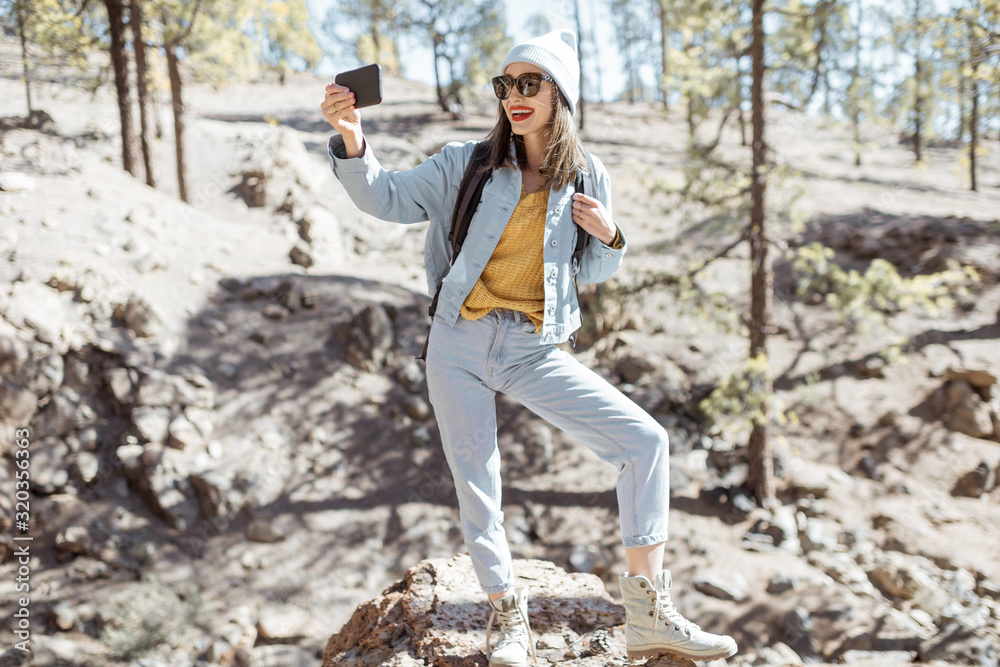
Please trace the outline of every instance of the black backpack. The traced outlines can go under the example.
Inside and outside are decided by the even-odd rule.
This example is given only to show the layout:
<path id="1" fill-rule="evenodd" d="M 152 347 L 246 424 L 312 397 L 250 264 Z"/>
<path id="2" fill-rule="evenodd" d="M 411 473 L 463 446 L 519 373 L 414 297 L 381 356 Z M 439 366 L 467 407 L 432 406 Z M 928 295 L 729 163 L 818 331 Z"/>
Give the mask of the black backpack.
<path id="1" fill-rule="evenodd" d="M 453 266 L 467 235 L 472 218 L 478 206 L 485 185 L 492 173 L 492 169 L 482 169 L 487 159 L 488 145 L 487 141 L 481 141 L 476 147 L 464 173 L 456 200 L 449 235 L 452 251 L 450 263 Z M 576 287 L 576 274 L 581 265 L 583 253 L 590 234 L 580 227 L 576 239 L 576 243 L 572 257 L 574 283 Z M 438 285 L 428 310 L 432 322 L 435 313 L 443 279 Z M 574 191 L 586 194 L 585 180 L 582 174 L 578 172 L 575 180 Z M 429 334 L 418 359 L 426 361 L 426 356 L 429 338 Z M 593 166 L 589 155 L 586 151 L 588 173 L 593 174 Z"/>

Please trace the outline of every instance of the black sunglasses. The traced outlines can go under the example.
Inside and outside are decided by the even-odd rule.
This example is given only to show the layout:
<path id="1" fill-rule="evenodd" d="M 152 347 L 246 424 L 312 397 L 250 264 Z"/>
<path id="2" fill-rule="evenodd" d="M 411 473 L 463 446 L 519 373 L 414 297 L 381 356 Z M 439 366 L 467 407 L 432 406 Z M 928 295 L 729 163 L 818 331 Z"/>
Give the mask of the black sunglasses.
<path id="1" fill-rule="evenodd" d="M 496 96 L 501 100 L 507 99 L 515 84 L 523 97 L 534 97 L 539 93 L 541 86 L 541 81 L 546 81 L 555 84 L 555 80 L 551 76 L 541 73 L 524 73 L 515 78 L 505 75 L 493 77 L 492 82 Z"/>

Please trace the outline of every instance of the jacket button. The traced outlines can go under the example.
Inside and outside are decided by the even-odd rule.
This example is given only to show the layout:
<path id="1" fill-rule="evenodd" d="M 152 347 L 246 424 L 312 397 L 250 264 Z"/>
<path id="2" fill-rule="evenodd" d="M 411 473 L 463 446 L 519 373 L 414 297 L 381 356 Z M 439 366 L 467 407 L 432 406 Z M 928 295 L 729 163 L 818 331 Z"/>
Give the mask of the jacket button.
<path id="1" fill-rule="evenodd" d="M 550 242 L 551 246 L 553 246 L 554 247 L 558 245 L 558 241 L 555 239 L 554 239 Z"/>
<path id="2" fill-rule="evenodd" d="M 606 258 L 611 258 L 614 256 L 610 253 L 606 253 Z"/>

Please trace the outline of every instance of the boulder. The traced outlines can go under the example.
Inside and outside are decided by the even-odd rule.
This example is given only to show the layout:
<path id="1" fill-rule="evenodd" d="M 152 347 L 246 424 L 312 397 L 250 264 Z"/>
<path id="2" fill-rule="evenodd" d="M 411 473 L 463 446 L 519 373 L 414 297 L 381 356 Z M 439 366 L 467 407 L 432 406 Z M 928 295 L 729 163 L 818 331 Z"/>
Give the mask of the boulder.
<path id="1" fill-rule="evenodd" d="M 324 207 L 315 205 L 308 208 L 296 223 L 300 238 L 309 244 L 313 258 L 318 261 L 330 264 L 336 264 L 343 261 L 344 253 L 344 245 L 339 221 L 333 213 Z"/>
<path id="2" fill-rule="evenodd" d="M 138 374 L 134 369 L 126 368 L 109 368 L 104 373 L 104 382 L 110 392 L 119 403 L 123 405 L 130 405 L 134 400 L 134 390 L 138 380 Z"/>
<path id="3" fill-rule="evenodd" d="M 171 420 L 168 428 L 169 437 L 166 443 L 178 449 L 194 448 L 205 444 L 205 440 L 200 430 L 183 415 L 179 415 Z"/>
<path id="4" fill-rule="evenodd" d="M 895 597 L 908 600 L 914 598 L 919 588 L 930 584 L 930 577 L 919 566 L 915 560 L 904 555 L 893 552 L 886 552 L 879 560 L 874 568 L 869 573 L 869 578 L 884 594 Z"/>
<path id="5" fill-rule="evenodd" d="M 31 481 L 34 492 L 41 494 L 51 494 L 64 490 L 69 480 L 70 454 L 70 448 L 65 439 L 48 436 L 33 444 L 31 454 Z"/>
<path id="6" fill-rule="evenodd" d="M 59 391 L 52 395 L 47 405 L 33 418 L 32 423 L 33 430 L 38 433 L 54 437 L 62 437 L 80 429 L 96 417 L 96 412 L 91 404 L 92 398 L 64 385 Z"/>
<path id="7" fill-rule="evenodd" d="M 167 436 L 170 423 L 170 409 L 165 407 L 141 406 L 132 411 L 132 421 L 139 436 L 144 442 L 163 443 Z"/>
<path id="8" fill-rule="evenodd" d="M 0 357 L 0 375 L 6 378 L 12 377 L 19 367 L 28 360 L 29 356 L 28 346 L 20 336 L 15 328 L 0 320 Z"/>
<path id="9" fill-rule="evenodd" d="M 68 347 L 62 337 L 67 325 L 79 319 L 70 297 L 61 295 L 58 291 L 40 283 L 26 282 L 15 282 L 10 289 L 10 301 L 5 313 L 5 319 L 17 328 L 33 330 L 39 341 L 56 346 L 61 354 L 66 352 Z"/>
<path id="10" fill-rule="evenodd" d="M 289 252 L 289 258 L 292 263 L 305 268 L 310 268 L 315 264 L 315 260 L 308 250 L 299 245 L 294 245 Z"/>
<path id="11" fill-rule="evenodd" d="M 723 600 L 739 602 L 747 598 L 748 583 L 744 575 L 736 570 L 725 574 L 717 573 L 708 573 L 696 576 L 693 582 L 694 588 L 703 594 Z"/>
<path id="12" fill-rule="evenodd" d="M 993 421 L 990 411 L 989 405 L 966 379 L 956 379 L 947 383 L 943 389 L 943 397 L 935 400 L 935 407 L 940 410 L 945 420 L 947 427 L 975 438 L 990 438 L 994 433 Z"/>
<path id="13" fill-rule="evenodd" d="M 0 421 L 7 423 L 12 428 L 20 428 L 27 424 L 36 413 L 38 402 L 37 396 L 29 390 L 7 382 L 0 382 Z"/>
<path id="14" fill-rule="evenodd" d="M 620 360 L 615 366 L 615 371 L 624 382 L 631 384 L 638 382 L 643 376 L 655 369 L 654 364 L 647 359 L 637 355 L 628 355 Z"/>
<path id="15" fill-rule="evenodd" d="M 416 420 L 421 421 L 427 418 L 431 413 L 431 407 L 420 395 L 408 395 L 403 400 L 403 407 L 407 415 Z"/>
<path id="16" fill-rule="evenodd" d="M 990 469 L 988 462 L 982 461 L 976 468 L 963 475 L 958 479 L 951 492 L 953 496 L 960 497 L 979 498 L 985 493 L 991 492 L 995 485 L 995 471 Z"/>
<path id="17" fill-rule="evenodd" d="M 257 627 L 259 636 L 265 639 L 287 641 L 291 639 L 306 636 L 312 634 L 314 621 L 311 613 L 304 609 L 291 605 L 268 604 L 261 609 Z"/>
<path id="18" fill-rule="evenodd" d="M 795 590 L 799 585 L 799 580 L 794 576 L 783 573 L 779 573 L 774 575 L 770 578 L 766 589 L 768 594 L 775 595 L 780 595 L 788 591 Z"/>
<path id="19" fill-rule="evenodd" d="M 271 521 L 260 519 L 256 519 L 251 522 L 247 528 L 247 538 L 253 541 L 265 543 L 274 543 L 285 539 L 286 533 Z"/>
<path id="20" fill-rule="evenodd" d="M 486 666 L 485 635 L 490 614 L 486 594 L 482 591 L 468 556 L 464 554 L 453 557 L 421 561 L 379 596 L 360 605 L 342 629 L 328 640 L 323 655 L 322 667 L 384 665 Z M 528 614 L 535 640 L 539 663 L 570 660 L 579 667 L 601 667 L 624 660 L 624 608 L 612 601 L 599 577 L 581 573 L 570 574 L 546 560 L 514 560 L 515 575 L 530 583 Z M 690 661 L 667 657 L 646 662 L 646 666 L 693 665 Z"/>
<path id="21" fill-rule="evenodd" d="M 370 371 L 378 370 L 385 366 L 389 351 L 394 341 L 394 333 L 392 321 L 385 309 L 376 304 L 365 307 L 349 321 L 338 328 L 338 334 L 345 347 L 345 358 L 347 362 L 359 369 Z"/>
<path id="22" fill-rule="evenodd" d="M 141 381 L 138 387 L 137 405 L 144 406 L 172 406 L 176 402 L 178 394 L 176 383 L 176 379 L 159 369 L 148 368 L 143 370 Z"/>
<path id="23" fill-rule="evenodd" d="M 67 551 L 78 554 L 86 553 L 91 549 L 93 541 L 86 527 L 80 526 L 70 526 L 56 535 L 56 548 L 60 550 Z"/>
<path id="24" fill-rule="evenodd" d="M 988 370 L 956 368 L 952 367 L 947 370 L 945 374 L 945 379 L 949 381 L 962 380 L 966 382 L 974 388 L 981 391 L 999 383 L 996 375 Z"/>
<path id="25" fill-rule="evenodd" d="M 423 370 L 420 365 L 414 359 L 408 359 L 397 368 L 395 375 L 396 380 L 408 391 L 415 393 L 420 392 L 425 382 L 425 375 Z"/>
<path id="26" fill-rule="evenodd" d="M 765 647 L 756 652 L 756 657 L 749 664 L 756 666 L 779 665 L 783 667 L 797 667 L 804 664 L 800 656 L 790 647 L 786 643 L 778 642 L 773 645 Z"/>
<path id="27" fill-rule="evenodd" d="M 158 312 L 151 304 L 141 297 L 131 293 L 124 304 L 117 304 L 113 314 L 114 318 L 139 337 L 150 337 L 156 335 L 162 324 L 162 319 Z"/>

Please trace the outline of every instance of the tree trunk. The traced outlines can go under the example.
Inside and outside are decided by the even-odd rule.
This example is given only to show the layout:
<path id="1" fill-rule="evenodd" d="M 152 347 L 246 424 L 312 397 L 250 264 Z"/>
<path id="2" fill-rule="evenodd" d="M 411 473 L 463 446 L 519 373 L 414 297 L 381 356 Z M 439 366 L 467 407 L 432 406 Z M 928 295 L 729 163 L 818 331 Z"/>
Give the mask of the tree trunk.
<path id="1" fill-rule="evenodd" d="M 771 273 L 768 258 L 768 242 L 765 222 L 766 146 L 764 138 L 765 123 L 763 89 L 765 72 L 763 19 L 764 11 L 764 0 L 753 0 L 751 57 L 753 78 L 752 85 L 753 171 L 751 185 L 752 210 L 750 236 L 752 273 L 751 294 L 750 359 L 766 358 L 769 309 L 771 290 Z M 773 465 L 767 409 L 763 419 L 754 421 L 748 444 L 748 488 L 761 505 L 767 507 L 775 503 L 776 495 L 773 474 Z M 764 392 L 769 402 L 772 391 L 770 379 L 766 368 L 760 373 L 755 372 L 751 379 L 751 392 Z"/>
<path id="2" fill-rule="evenodd" d="M 965 119 L 965 109 L 964 105 L 966 93 L 965 82 L 965 78 L 960 72 L 959 77 L 958 104 L 959 117 L 958 120 L 958 128 L 956 137 L 956 141 L 960 146 L 964 141 Z"/>
<path id="3" fill-rule="evenodd" d="M 135 176 L 134 158 L 135 152 L 135 140 L 131 114 L 131 102 L 128 71 L 128 60 L 125 50 L 124 27 L 121 0 L 103 0 L 108 14 L 110 38 L 110 53 L 118 102 L 121 128 L 123 169 Z"/>
<path id="4" fill-rule="evenodd" d="M 856 28 L 855 62 L 852 73 L 853 93 L 851 102 L 851 120 L 855 153 L 854 160 L 855 166 L 860 167 L 862 163 L 861 152 L 861 133 L 860 128 L 861 106 L 860 82 L 861 78 L 861 41 L 862 37 L 861 28 L 863 17 L 863 0 L 858 0 L 858 17 Z"/>
<path id="5" fill-rule="evenodd" d="M 822 80 L 824 92 L 823 103 L 823 114 L 826 119 L 831 119 L 833 115 L 832 110 L 832 88 L 829 79 L 829 74 L 827 70 L 824 70 L 822 76 Z"/>
<path id="6" fill-rule="evenodd" d="M 154 135 L 156 139 L 161 139 L 163 136 L 163 129 L 160 108 L 156 94 L 150 96 L 152 108 L 152 114 L 154 119 L 155 135 Z"/>
<path id="7" fill-rule="evenodd" d="M 977 191 L 976 168 L 977 131 L 978 119 L 978 95 L 979 89 L 976 74 L 977 67 L 974 65 L 972 79 L 971 83 L 972 91 L 971 109 L 969 122 L 970 138 L 969 150 L 970 166 L 970 182 L 972 191 Z"/>
<path id="8" fill-rule="evenodd" d="M 742 96 L 743 90 L 742 85 L 744 77 L 739 58 L 735 60 L 736 76 L 736 94 L 738 101 L 736 108 L 737 112 L 737 118 L 739 123 L 741 139 L 741 146 L 747 146 L 746 127 L 746 120 L 742 103 L 743 99 Z"/>
<path id="9" fill-rule="evenodd" d="M 27 107 L 27 115 L 30 116 L 33 111 L 31 92 L 29 63 L 27 47 L 27 41 L 26 14 L 23 2 L 20 0 L 15 5 L 15 9 L 17 16 L 18 31 L 21 43 L 22 61 L 26 93 Z"/>
<path id="10" fill-rule="evenodd" d="M 738 110 L 738 119 L 740 127 L 741 141 L 741 146 L 747 146 L 746 127 L 746 120 L 744 112 L 741 104 Z"/>
<path id="11" fill-rule="evenodd" d="M 921 83 L 921 61 L 918 55 L 915 59 L 915 87 L 914 110 L 915 121 L 914 142 L 914 147 L 915 159 L 918 163 L 922 160 L 921 143 L 921 114 L 922 110 Z"/>
<path id="12" fill-rule="evenodd" d="M 579 129 L 583 132 L 585 124 L 585 102 L 583 93 L 584 89 L 584 68 L 583 63 L 582 34 L 582 29 L 580 11 L 580 0 L 575 0 L 574 4 L 575 10 L 575 18 L 577 38 L 577 53 L 579 69 L 579 86 L 580 96 L 577 105 L 579 112 Z"/>
<path id="13" fill-rule="evenodd" d="M 165 50 L 170 82 L 174 125 L 177 175 L 179 196 L 182 201 L 189 202 L 186 187 L 186 167 L 184 155 L 183 140 L 184 121 L 183 114 L 184 110 L 182 98 L 182 82 L 179 70 L 179 65 L 175 45 L 166 45 Z"/>
<path id="14" fill-rule="evenodd" d="M 130 24 L 132 29 L 136 66 L 136 75 L 140 120 L 140 136 L 143 161 L 146 178 L 146 184 L 155 189 L 156 181 L 153 169 L 152 144 L 150 133 L 148 114 L 147 69 L 145 46 L 142 35 L 142 29 L 143 17 L 141 9 L 141 0 L 130 0 Z"/>
<path id="15" fill-rule="evenodd" d="M 439 105 L 443 111 L 448 112 L 449 110 L 446 101 L 440 78 L 439 65 L 440 56 L 439 51 L 439 47 L 441 40 L 437 35 L 432 36 L 433 60 L 433 65 L 435 77 L 435 81 L 436 93 Z"/>
<path id="16" fill-rule="evenodd" d="M 596 71 L 597 93 L 597 99 L 599 103 L 603 103 L 603 77 L 601 64 L 602 60 L 599 41 L 595 39 L 594 27 L 597 23 L 595 11 L 595 5 L 598 0 L 591 0 L 590 5 L 590 30 L 589 28 L 590 42 L 594 48 L 592 62 L 594 62 Z"/>
<path id="17" fill-rule="evenodd" d="M 659 9 L 661 36 L 661 93 L 663 97 L 663 105 L 665 114 L 669 112 L 668 54 L 668 42 L 669 30 L 666 7 L 664 0 L 656 0 Z"/>
<path id="18" fill-rule="evenodd" d="M 694 116 L 694 106 L 693 93 L 689 90 L 687 94 L 687 121 L 689 133 L 689 145 L 694 148 L 696 141 L 696 122 Z"/>

